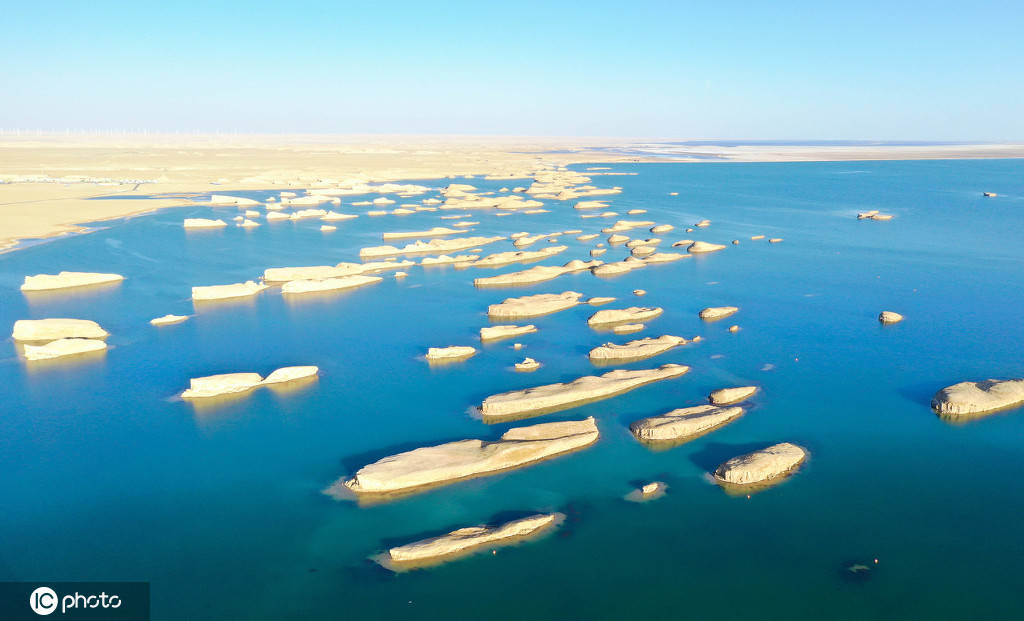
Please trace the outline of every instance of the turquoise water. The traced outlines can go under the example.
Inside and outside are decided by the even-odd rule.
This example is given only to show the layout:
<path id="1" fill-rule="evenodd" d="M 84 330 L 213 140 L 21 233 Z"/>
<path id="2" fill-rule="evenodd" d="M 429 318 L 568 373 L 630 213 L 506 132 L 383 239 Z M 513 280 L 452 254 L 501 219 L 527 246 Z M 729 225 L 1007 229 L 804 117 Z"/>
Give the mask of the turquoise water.
<path id="1" fill-rule="evenodd" d="M 1019 522 L 1024 506 L 1024 411 L 1013 411 L 954 426 L 933 416 L 927 404 L 935 390 L 960 380 L 1024 375 L 1024 243 L 1024 162 L 978 161 L 614 165 L 637 176 L 594 177 L 596 186 L 623 185 L 613 209 L 646 208 L 644 218 L 679 227 L 663 239 L 745 240 L 719 253 L 648 268 L 605 281 L 583 272 L 519 290 L 474 290 L 471 278 L 499 271 L 409 268 L 410 277 L 315 300 L 288 302 L 271 289 L 252 301 L 204 308 L 185 324 L 156 330 L 147 320 L 167 313 L 192 314 L 189 287 L 254 279 L 266 268 L 352 261 L 360 247 L 379 244 L 379 232 L 447 225 L 434 213 L 350 220 L 324 235 L 317 219 L 185 234 L 182 217 L 234 217 L 235 208 L 184 207 L 101 225 L 101 230 L 0 255 L 0 327 L 22 318 L 65 316 L 94 319 L 112 333 L 105 358 L 27 369 L 9 338 L 0 357 L 0 498 L 0 580 L 151 580 L 154 619 L 438 618 L 522 618 L 1003 619 L 1024 616 L 1024 539 Z M 569 290 L 620 297 L 611 307 L 654 304 L 666 310 L 640 335 L 704 335 L 705 340 L 627 367 L 645 368 L 673 361 L 693 366 L 688 375 L 529 422 L 597 417 L 603 438 L 591 449 L 513 472 L 454 484 L 386 504 L 362 507 L 320 494 L 334 479 L 393 452 L 463 438 L 493 438 L 517 423 L 487 426 L 467 411 L 489 394 L 593 374 L 585 352 L 611 337 L 586 328 L 589 305 L 533 320 L 539 333 L 485 347 L 465 364 L 433 369 L 419 358 L 430 345 L 474 344 L 488 305 L 509 296 Z M 568 521 L 553 537 L 423 571 L 392 575 L 367 559 L 385 546 L 526 512 L 565 511 Z M 632 439 L 626 425 L 635 419 L 702 402 L 711 389 L 746 383 L 764 388 L 736 423 L 667 452 L 652 452 Z M 778 441 L 796 441 L 811 450 L 811 460 L 791 480 L 749 498 L 728 496 L 704 476 L 727 457 Z M 270 370 L 295 363 L 321 366 L 319 382 L 289 394 L 263 390 L 218 408 L 199 410 L 173 398 L 193 377 L 224 372 Z M 578 218 L 570 203 L 549 202 L 552 214 L 501 217 L 477 212 L 475 235 L 601 228 L 607 220 Z M 128 279 L 115 288 L 27 299 L 17 289 L 24 275 L 62 269 L 120 272 Z M 665 498 L 641 505 L 621 499 L 638 483 L 656 479 L 671 485 Z M 735 318 L 705 325 L 696 312 L 707 305 L 739 305 Z M 580 257 L 592 246 L 568 238 L 557 263 Z M 882 328 L 875 317 L 884 308 L 905 314 L 905 323 Z M 509 370 L 525 354 L 545 364 L 531 375 Z M 895 213 L 892 222 L 856 221 L 857 210 Z M 864 578 L 843 570 L 855 561 L 876 567 Z M 782 244 L 746 241 L 757 233 L 786 238 Z M 691 235 L 682 230 L 703 217 L 714 224 Z M 467 182 L 489 190 L 508 184 L 474 179 Z"/>

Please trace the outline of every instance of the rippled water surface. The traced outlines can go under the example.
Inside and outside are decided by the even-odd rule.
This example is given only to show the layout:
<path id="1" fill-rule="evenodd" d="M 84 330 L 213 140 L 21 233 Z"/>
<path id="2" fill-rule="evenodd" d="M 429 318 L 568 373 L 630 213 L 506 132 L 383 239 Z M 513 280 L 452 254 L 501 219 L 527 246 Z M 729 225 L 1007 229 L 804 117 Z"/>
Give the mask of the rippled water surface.
<path id="1" fill-rule="evenodd" d="M 233 217 L 236 208 L 184 207 L 100 225 L 100 230 L 0 255 L 0 327 L 21 318 L 72 317 L 94 319 L 112 333 L 105 357 L 27 367 L 9 337 L 0 356 L 0 580 L 143 580 L 152 582 L 153 619 L 302 619 L 328 610 L 336 618 L 522 619 L 526 618 L 1003 619 L 1024 617 L 1024 540 L 1020 519 L 1024 506 L 1024 411 L 1010 411 L 958 426 L 939 420 L 927 406 L 936 389 L 962 380 L 1024 376 L 1024 163 L 980 161 L 612 165 L 635 176 L 594 177 L 594 185 L 625 188 L 609 200 L 613 210 L 648 209 L 641 218 L 677 225 L 664 244 L 687 237 L 740 245 L 609 279 L 579 273 L 525 288 L 476 290 L 472 278 L 520 269 L 409 268 L 409 277 L 338 294 L 288 301 L 274 288 L 249 301 L 192 309 L 189 287 L 255 279 L 265 268 L 355 261 L 360 247 L 380 244 L 380 232 L 450 225 L 438 212 L 347 221 L 325 235 L 316 219 L 186 234 L 184 217 Z M 532 320 L 539 333 L 486 345 L 465 363 L 432 369 L 420 358 L 428 346 L 474 344 L 489 305 L 510 296 L 570 290 L 620 299 L 604 309 L 646 304 L 666 309 L 641 335 L 704 336 L 704 340 L 627 367 L 640 369 L 675 361 L 692 366 L 690 374 L 529 422 L 596 417 L 603 437 L 584 451 L 500 475 L 467 481 L 365 508 L 321 494 L 331 482 L 380 457 L 411 448 L 465 438 L 495 438 L 515 423 L 486 426 L 469 409 L 490 394 L 595 374 L 585 352 L 615 337 L 588 329 L 589 305 Z M 389 545 L 533 511 L 562 511 L 568 519 L 552 537 L 422 571 L 392 574 L 367 559 Z M 677 448 L 655 453 L 631 439 L 629 421 L 702 402 L 712 389 L 746 383 L 763 387 L 739 421 Z M 724 494 L 705 474 L 726 458 L 782 440 L 808 447 L 811 457 L 797 476 L 749 498 Z M 175 398 L 193 376 L 319 364 L 321 379 L 294 391 L 261 390 L 218 406 L 198 408 Z M 548 201 L 549 215 L 473 213 L 478 235 L 601 229 L 611 221 L 579 218 L 571 202 Z M 25 275 L 65 270 L 122 272 L 124 284 L 62 295 L 24 297 L 17 288 Z M 667 496 L 643 505 L 622 500 L 638 482 L 668 481 Z M 701 307 L 739 305 L 735 317 L 708 325 L 697 318 Z M 594 243 L 561 237 L 571 248 L 543 265 L 585 257 Z M 168 313 L 196 315 L 185 324 L 156 329 L 147 320 Z M 856 213 L 871 208 L 896 215 L 891 222 L 857 221 Z M 875 319 L 881 309 L 901 312 L 907 321 L 883 328 Z M 544 364 L 533 374 L 510 370 L 525 355 Z M 683 228 L 705 217 L 713 224 L 688 235 Z M 748 239 L 757 234 L 785 238 L 779 245 Z M 482 190 L 509 184 L 471 179 Z M 858 575 L 844 569 L 859 562 L 872 568 Z M 601 258 L 623 258 L 621 247 Z M 503 241 L 485 251 L 512 249 Z"/>

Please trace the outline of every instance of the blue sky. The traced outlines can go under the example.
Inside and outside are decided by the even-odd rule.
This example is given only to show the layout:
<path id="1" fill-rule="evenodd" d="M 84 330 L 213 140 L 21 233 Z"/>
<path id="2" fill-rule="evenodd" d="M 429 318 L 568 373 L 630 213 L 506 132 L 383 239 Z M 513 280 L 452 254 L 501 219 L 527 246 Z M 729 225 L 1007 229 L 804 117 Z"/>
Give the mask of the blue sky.
<path id="1" fill-rule="evenodd" d="M 591 1 L 587 2 L 307 2 L 39 2 L 5 3 L 0 23 L 0 127 L 323 133 L 448 133 L 679 138 L 982 140 L 1024 140 L 1024 2 L 698 2 Z"/>

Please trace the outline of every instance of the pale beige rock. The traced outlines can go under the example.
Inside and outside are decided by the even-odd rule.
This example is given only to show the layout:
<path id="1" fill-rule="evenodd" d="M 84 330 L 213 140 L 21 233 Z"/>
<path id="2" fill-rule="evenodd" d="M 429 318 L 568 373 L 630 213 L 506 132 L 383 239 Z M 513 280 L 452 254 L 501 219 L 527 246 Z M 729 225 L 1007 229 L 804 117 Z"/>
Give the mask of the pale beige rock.
<path id="1" fill-rule="evenodd" d="M 710 220 L 704 219 L 695 224 L 694 226 L 699 227 L 705 227 L 710 226 L 711 222 Z"/>
<path id="2" fill-rule="evenodd" d="M 642 289 L 636 289 L 632 291 L 635 296 L 643 296 L 647 294 L 647 291 Z"/>
<path id="3" fill-rule="evenodd" d="M 48 318 L 33 320 L 17 320 L 13 325 L 12 338 L 16 341 L 51 341 L 65 338 L 102 339 L 108 337 L 109 333 L 92 320 L 61 318 Z"/>
<path id="4" fill-rule="evenodd" d="M 570 407 L 580 402 L 609 398 L 652 382 L 678 377 L 689 371 L 689 367 L 675 364 L 667 364 L 657 368 L 640 370 L 615 370 L 599 376 L 586 376 L 569 383 L 559 383 L 503 393 L 487 397 L 483 402 L 480 409 L 484 422 L 492 422 L 512 416 L 534 415 Z"/>
<path id="5" fill-rule="evenodd" d="M 588 355 L 589 359 L 593 362 L 630 361 L 646 359 L 665 352 L 673 348 L 687 343 L 685 338 L 668 335 L 664 335 L 656 338 L 652 337 L 631 341 L 621 345 L 612 343 L 606 343 L 591 350 Z"/>
<path id="6" fill-rule="evenodd" d="M 878 319 L 881 323 L 886 324 L 890 324 L 897 323 L 903 321 L 904 317 L 900 314 L 892 311 L 882 311 L 879 316 Z"/>
<path id="7" fill-rule="evenodd" d="M 776 243 L 780 243 L 784 241 L 783 238 L 770 238 L 768 241 L 773 244 Z"/>
<path id="8" fill-rule="evenodd" d="M 642 260 L 632 257 L 628 257 L 627 260 L 622 261 L 605 263 L 594 268 L 592 272 L 595 276 L 602 277 L 613 276 L 629 272 L 638 268 L 645 267 L 646 263 Z"/>
<path id="9" fill-rule="evenodd" d="M 283 367 L 276 370 L 269 374 L 261 383 L 262 385 L 278 384 L 302 380 L 317 376 L 319 372 L 318 366 L 309 365 L 307 366 L 297 366 Z"/>
<path id="10" fill-rule="evenodd" d="M 474 267 L 498 267 L 515 263 L 539 260 L 558 254 L 568 249 L 568 246 L 561 245 L 557 246 L 552 246 L 534 251 L 509 251 L 492 254 L 482 258 L 473 264 Z"/>
<path id="11" fill-rule="evenodd" d="M 474 237 L 447 239 L 433 239 L 427 242 L 419 240 L 402 248 L 398 248 L 394 246 L 382 246 L 362 248 L 359 254 L 361 258 L 386 257 L 401 255 L 430 254 L 439 254 L 472 248 L 489 244 L 505 239 L 504 237 L 497 236 L 495 237 Z"/>
<path id="12" fill-rule="evenodd" d="M 342 290 L 349 289 L 382 282 L 383 278 L 379 277 L 360 275 L 354 275 L 337 278 L 313 279 L 303 279 L 286 282 L 282 287 L 282 293 L 288 295 Z"/>
<path id="13" fill-rule="evenodd" d="M 739 307 L 725 306 L 723 307 L 709 307 L 700 311 L 699 316 L 702 320 L 708 321 L 712 321 L 724 318 L 732 315 L 739 311 Z"/>
<path id="14" fill-rule="evenodd" d="M 583 294 L 571 291 L 566 291 L 560 294 L 540 294 L 515 298 L 509 298 L 498 304 L 488 306 L 488 316 L 492 319 L 514 319 L 534 317 L 561 311 L 579 305 Z"/>
<path id="15" fill-rule="evenodd" d="M 557 525 L 561 518 L 559 513 L 535 515 L 515 520 L 496 526 L 478 526 L 459 529 L 445 535 L 411 543 L 392 548 L 387 552 L 390 563 L 421 563 L 439 560 L 466 553 L 485 545 L 494 546 L 505 545 L 538 535 Z"/>
<path id="16" fill-rule="evenodd" d="M 24 345 L 24 355 L 27 360 L 32 361 L 55 359 L 104 350 L 108 347 L 105 342 L 99 339 L 77 338 L 61 338 L 42 345 Z"/>
<path id="17" fill-rule="evenodd" d="M 595 306 L 606 304 L 614 301 L 617 299 L 614 297 L 593 297 L 588 300 L 587 304 Z"/>
<path id="18" fill-rule="evenodd" d="M 474 279 L 474 285 L 478 287 L 493 287 L 512 286 L 542 282 L 556 278 L 565 274 L 581 271 L 600 265 L 600 261 L 585 262 L 577 260 L 573 260 L 560 267 L 556 266 L 537 266 L 524 270 L 496 276 Z"/>
<path id="19" fill-rule="evenodd" d="M 591 417 L 583 420 L 548 423 L 509 429 L 499 440 L 492 442 L 470 439 L 417 449 L 388 457 L 359 469 L 353 477 L 337 483 L 358 494 L 376 494 L 411 490 L 416 488 L 449 483 L 466 478 L 491 474 L 523 466 L 589 446 L 599 439 L 599 430 Z"/>
<path id="20" fill-rule="evenodd" d="M 983 192 L 983 196 L 986 197 L 997 197 L 998 195 L 997 193 L 991 192 Z"/>
<path id="21" fill-rule="evenodd" d="M 217 228 L 226 227 L 227 223 L 223 219 L 210 220 L 212 219 L 192 218 L 184 219 L 183 224 L 184 228 L 189 229 Z"/>
<path id="22" fill-rule="evenodd" d="M 209 301 L 254 296 L 263 290 L 267 288 L 266 284 L 259 283 L 250 280 L 243 283 L 237 283 L 225 285 L 202 286 L 192 287 L 192 301 Z"/>
<path id="23" fill-rule="evenodd" d="M 692 245 L 694 243 L 694 240 L 688 239 L 683 239 L 673 243 L 671 247 L 679 247 Z"/>
<path id="24" fill-rule="evenodd" d="M 479 257 L 479 255 L 471 254 L 473 255 L 456 255 L 452 256 L 446 255 L 440 255 L 436 257 L 424 257 L 419 264 L 426 266 L 452 264 L 464 264 L 469 265 L 476 261 Z"/>
<path id="25" fill-rule="evenodd" d="M 615 324 L 635 323 L 648 321 L 662 314 L 663 309 L 659 307 L 631 307 L 624 309 L 609 309 L 598 311 L 588 319 L 588 325 L 592 327 L 599 326 L 609 327 Z"/>
<path id="26" fill-rule="evenodd" d="M 719 466 L 714 473 L 715 479 L 720 482 L 735 485 L 748 485 L 761 483 L 780 478 L 796 469 L 807 458 L 807 451 L 800 446 L 790 443 L 781 443 L 763 449 L 730 459 Z"/>
<path id="27" fill-rule="evenodd" d="M 639 258 L 643 258 L 652 255 L 656 252 L 656 248 L 651 246 L 636 246 L 631 249 L 632 256 Z"/>
<path id="28" fill-rule="evenodd" d="M 696 241 L 688 247 L 687 251 L 691 254 L 707 253 L 712 252 L 719 251 L 727 247 L 724 245 L 716 244 L 700 241 Z"/>
<path id="29" fill-rule="evenodd" d="M 534 371 L 539 368 L 540 368 L 541 364 L 532 358 L 527 357 L 521 362 L 515 364 L 515 370 L 520 371 Z"/>
<path id="30" fill-rule="evenodd" d="M 327 215 L 327 211 L 322 209 L 306 209 L 293 212 L 290 216 L 290 219 L 294 220 L 298 220 L 312 218 L 321 218 Z"/>
<path id="31" fill-rule="evenodd" d="M 644 258 L 645 263 L 651 264 L 671 262 L 691 256 L 687 254 L 661 252 L 657 252 Z"/>
<path id="32" fill-rule="evenodd" d="M 459 234 L 464 231 L 445 227 L 435 227 L 428 230 L 400 232 L 387 232 L 382 234 L 383 241 L 411 238 L 422 238 L 444 236 L 455 234 Z"/>
<path id="33" fill-rule="evenodd" d="M 612 234 L 607 238 L 607 242 L 612 245 L 621 244 L 628 242 L 630 238 L 628 236 L 619 234 Z"/>
<path id="34" fill-rule="evenodd" d="M 161 326 L 179 324 L 189 319 L 189 316 L 168 314 L 164 316 L 152 319 L 150 323 L 155 326 Z"/>
<path id="35" fill-rule="evenodd" d="M 591 257 L 597 257 L 602 255 L 606 253 L 608 249 L 602 248 L 590 249 L 589 253 Z"/>
<path id="36" fill-rule="evenodd" d="M 591 201 L 583 201 L 579 202 L 574 205 L 574 209 L 579 210 L 602 209 L 607 208 L 607 201 L 593 200 Z"/>
<path id="37" fill-rule="evenodd" d="M 181 394 L 182 399 L 194 399 L 209 398 L 246 392 L 261 384 L 263 378 L 258 373 L 229 373 L 190 379 L 190 387 Z"/>
<path id="38" fill-rule="evenodd" d="M 429 348 L 425 357 L 428 362 L 453 361 L 466 359 L 472 356 L 477 352 L 476 348 L 469 346 L 450 346 L 438 348 L 434 347 Z"/>
<path id="39" fill-rule="evenodd" d="M 253 228 L 261 226 L 259 222 L 246 218 L 240 222 L 237 226 L 241 228 Z M 330 227 L 331 229 L 336 228 L 334 227 Z M 321 227 L 322 231 L 324 227 Z"/>
<path id="40" fill-rule="evenodd" d="M 630 334 L 641 331 L 646 327 L 644 324 L 638 323 L 634 324 L 623 324 L 612 327 L 611 331 L 614 333 L 619 335 Z"/>
<path id="41" fill-rule="evenodd" d="M 656 223 L 652 221 L 640 221 L 620 220 L 615 222 L 613 226 L 608 228 L 602 229 L 602 233 L 617 233 L 638 228 L 644 228 L 652 226 Z"/>
<path id="42" fill-rule="evenodd" d="M 537 331 L 535 325 L 531 324 L 526 326 L 506 325 L 485 327 L 480 329 L 480 340 L 484 342 L 508 338 L 525 334 L 532 333 Z"/>
<path id="43" fill-rule="evenodd" d="M 631 249 L 643 246 L 656 246 L 663 241 L 659 238 L 650 238 L 648 239 L 633 239 L 625 244 L 626 248 Z"/>
<path id="44" fill-rule="evenodd" d="M 658 225 L 650 228 L 650 232 L 654 234 L 659 234 L 666 233 L 672 231 L 675 227 L 669 224 L 662 225 Z"/>
<path id="45" fill-rule="evenodd" d="M 645 418 L 631 423 L 630 429 L 636 438 L 642 441 L 679 441 L 693 438 L 731 422 L 743 414 L 744 410 L 739 407 L 720 407 L 712 405 L 697 406 L 677 409 L 662 415 Z"/>
<path id="46" fill-rule="evenodd" d="M 638 215 L 642 214 L 647 213 L 647 209 L 631 209 L 627 211 L 627 215 Z"/>
<path id="47" fill-rule="evenodd" d="M 408 273 L 403 271 L 399 271 L 394 273 L 394 277 L 399 280 L 407 277 Z"/>
<path id="48" fill-rule="evenodd" d="M 727 405 L 740 402 L 746 400 L 757 392 L 758 386 L 744 386 L 740 387 L 724 388 L 711 392 L 709 396 L 709 401 L 714 405 Z"/>
<path id="49" fill-rule="evenodd" d="M 352 214 L 342 213 L 334 211 L 328 211 L 321 219 L 325 221 L 339 221 L 357 218 L 360 217 L 356 214 Z"/>
<path id="50" fill-rule="evenodd" d="M 599 234 L 596 233 L 592 234 L 588 234 L 580 235 L 576 237 L 577 241 L 582 241 L 580 242 L 589 241 L 598 238 Z"/>
<path id="51" fill-rule="evenodd" d="M 733 325 L 728 328 L 728 332 L 734 333 L 738 332 L 741 328 L 737 325 Z"/>
<path id="52" fill-rule="evenodd" d="M 999 380 L 991 379 L 978 382 L 962 382 L 945 388 L 937 392 L 931 402 L 932 409 L 941 416 L 953 419 L 970 417 L 990 413 L 1024 404 L 1024 378 L 1019 379 Z"/>
<path id="53" fill-rule="evenodd" d="M 57 274 L 41 274 L 25 277 L 20 289 L 25 292 L 58 290 L 59 289 L 100 285 L 123 281 L 125 276 L 112 273 L 99 273 L 62 271 Z"/>
<path id="54" fill-rule="evenodd" d="M 765 238 L 765 235 L 756 235 L 749 238 L 752 240 L 761 240 Z"/>
<path id="55" fill-rule="evenodd" d="M 290 215 L 282 212 L 275 211 L 267 214 L 266 219 L 271 222 L 275 221 L 290 220 Z"/>

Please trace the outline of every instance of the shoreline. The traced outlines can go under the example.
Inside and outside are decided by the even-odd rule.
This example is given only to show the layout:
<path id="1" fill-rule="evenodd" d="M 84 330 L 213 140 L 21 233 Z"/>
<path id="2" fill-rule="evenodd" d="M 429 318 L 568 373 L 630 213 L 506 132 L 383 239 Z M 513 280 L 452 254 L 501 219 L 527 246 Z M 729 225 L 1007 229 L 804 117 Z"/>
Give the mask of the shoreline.
<path id="1" fill-rule="evenodd" d="M 0 255 L 63 236 L 90 232 L 89 224 L 142 215 L 163 209 L 194 204 L 186 197 L 167 198 L 167 195 L 302 189 L 350 177 L 372 182 L 434 180 L 462 177 L 500 176 L 510 181 L 528 179 L 537 168 L 582 165 L 653 163 L 759 163 L 991 159 L 1024 159 L 1024 144 L 864 145 L 682 145 L 638 139 L 552 138 L 469 136 L 282 136 L 257 135 L 211 136 L 0 136 Z M 638 153 L 636 148 L 650 150 L 653 144 L 672 152 Z"/>

